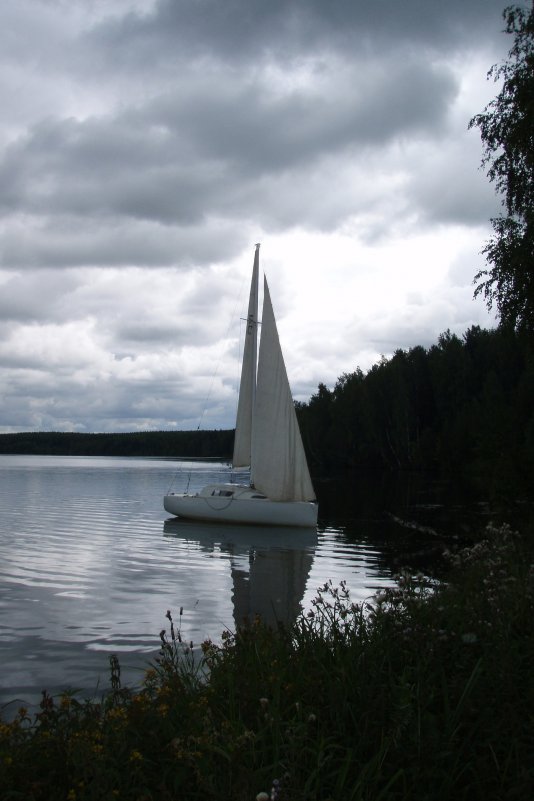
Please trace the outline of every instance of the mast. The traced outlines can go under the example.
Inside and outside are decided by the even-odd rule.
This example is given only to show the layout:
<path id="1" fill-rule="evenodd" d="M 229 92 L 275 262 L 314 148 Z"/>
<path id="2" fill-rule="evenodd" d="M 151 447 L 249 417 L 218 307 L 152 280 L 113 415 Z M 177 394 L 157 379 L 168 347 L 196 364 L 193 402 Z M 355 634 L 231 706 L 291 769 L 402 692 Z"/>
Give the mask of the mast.
<path id="1" fill-rule="evenodd" d="M 240 384 L 233 457 L 232 463 L 234 467 L 251 466 L 252 441 L 253 433 L 252 424 L 256 390 L 257 352 L 258 304 L 259 268 L 259 251 L 260 245 L 256 243 L 250 291 Z"/>

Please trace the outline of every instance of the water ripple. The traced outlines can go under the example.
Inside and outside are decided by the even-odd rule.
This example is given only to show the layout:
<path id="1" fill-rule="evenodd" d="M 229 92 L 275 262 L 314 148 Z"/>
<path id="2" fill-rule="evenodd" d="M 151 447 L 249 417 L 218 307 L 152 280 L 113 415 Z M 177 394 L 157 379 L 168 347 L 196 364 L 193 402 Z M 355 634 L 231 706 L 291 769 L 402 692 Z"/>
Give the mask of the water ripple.
<path id="1" fill-rule="evenodd" d="M 28 697 L 44 687 L 96 687 L 107 681 L 109 653 L 120 653 L 124 676 L 138 680 L 149 656 L 158 653 L 160 629 L 168 625 L 164 613 L 170 608 L 186 640 L 219 639 L 221 632 L 256 612 L 284 619 L 294 618 L 301 605 L 308 606 L 322 583 L 346 581 L 355 599 L 363 599 L 391 579 L 378 550 L 367 542 L 351 542 L 342 527 L 326 527 L 310 534 L 238 527 L 203 526 L 166 519 L 161 497 L 173 481 L 176 464 L 166 460 L 65 457 L 0 456 L 0 609 L 0 657 L 4 668 L 0 682 L 0 697 L 6 699 L 23 691 Z M 193 488 L 217 476 L 213 468 L 188 465 L 183 475 Z"/>

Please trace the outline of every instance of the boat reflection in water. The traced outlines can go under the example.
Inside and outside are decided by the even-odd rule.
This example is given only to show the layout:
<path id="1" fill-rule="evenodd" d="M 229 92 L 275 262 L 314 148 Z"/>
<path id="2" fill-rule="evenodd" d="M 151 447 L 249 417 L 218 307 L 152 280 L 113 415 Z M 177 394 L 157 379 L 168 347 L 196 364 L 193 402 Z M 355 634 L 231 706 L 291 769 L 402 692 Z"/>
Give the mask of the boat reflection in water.
<path id="1" fill-rule="evenodd" d="M 289 624 L 294 622 L 300 611 L 317 544 L 317 528 L 303 528 L 236 525 L 211 523 L 174 518 L 164 521 L 164 535 L 197 544 L 200 550 L 206 552 L 218 551 L 228 555 L 232 582 L 233 615 L 236 628 L 259 615 L 266 624 L 274 625 L 278 622 Z"/>

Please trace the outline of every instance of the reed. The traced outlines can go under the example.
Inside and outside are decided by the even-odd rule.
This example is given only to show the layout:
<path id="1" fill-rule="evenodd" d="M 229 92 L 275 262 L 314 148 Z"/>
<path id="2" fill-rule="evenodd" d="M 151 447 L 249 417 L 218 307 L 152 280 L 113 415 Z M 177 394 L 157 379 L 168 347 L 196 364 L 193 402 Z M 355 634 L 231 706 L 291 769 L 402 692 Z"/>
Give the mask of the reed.
<path id="1" fill-rule="evenodd" d="M 0 784 L 3 799 L 137 799 L 227 799 L 233 801 L 333 800 L 368 801 L 407 799 L 520 799 L 534 797 L 534 683 L 531 671 L 534 660 L 534 571 L 520 538 L 506 526 L 488 528 L 483 539 L 471 548 L 448 555 L 450 566 L 446 581 L 438 583 L 407 570 L 398 575 L 395 586 L 362 604 L 353 604 L 345 585 L 321 587 L 311 609 L 290 627 L 269 628 L 258 619 L 234 633 L 224 631 L 220 644 L 207 641 L 197 650 L 183 640 L 180 627 L 167 612 L 169 626 L 162 633 L 159 659 L 148 670 L 141 689 L 121 688 L 119 662 L 111 660 L 111 690 L 104 699 L 81 701 L 67 692 L 55 699 L 44 693 L 39 712 L 31 718 L 22 708 L 14 721 L 0 723 Z"/>

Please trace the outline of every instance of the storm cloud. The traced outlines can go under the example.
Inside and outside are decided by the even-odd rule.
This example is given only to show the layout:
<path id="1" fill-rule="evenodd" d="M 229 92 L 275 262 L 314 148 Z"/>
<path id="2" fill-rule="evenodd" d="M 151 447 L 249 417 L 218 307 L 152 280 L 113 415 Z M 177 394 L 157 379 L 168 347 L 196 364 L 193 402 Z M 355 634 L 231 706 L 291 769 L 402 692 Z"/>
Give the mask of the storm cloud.
<path id="1" fill-rule="evenodd" d="M 502 32 L 502 4 L 489 0 L 454 2 L 350 2 L 230 0 L 115 0 L 108 2 L 21 0 L 4 10 L 1 40 L 0 117 L 0 374 L 2 393 L 0 431 L 48 429 L 99 431 L 179 427 L 233 425 L 240 328 L 254 243 L 260 240 L 295 396 L 305 400 L 320 381 L 331 385 L 341 373 L 362 367 L 400 347 L 431 344 L 446 327 L 461 333 L 470 325 L 493 323 L 480 301 L 472 301 L 472 278 L 482 265 L 480 252 L 499 203 L 480 168 L 480 141 L 467 123 L 496 93 L 485 73 L 511 46 Z"/>

